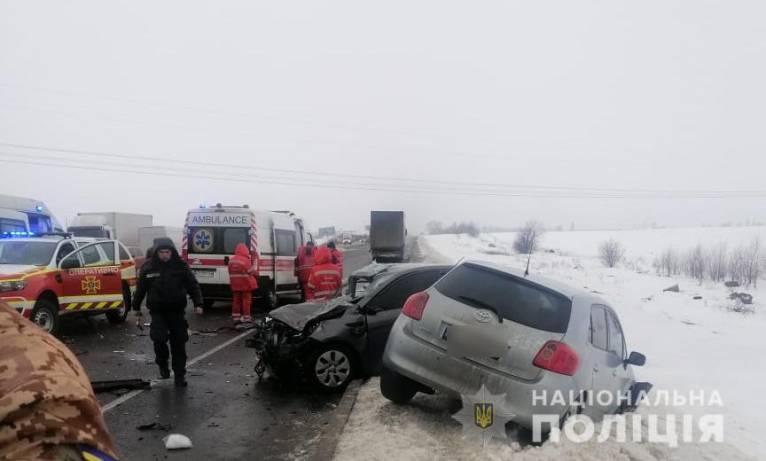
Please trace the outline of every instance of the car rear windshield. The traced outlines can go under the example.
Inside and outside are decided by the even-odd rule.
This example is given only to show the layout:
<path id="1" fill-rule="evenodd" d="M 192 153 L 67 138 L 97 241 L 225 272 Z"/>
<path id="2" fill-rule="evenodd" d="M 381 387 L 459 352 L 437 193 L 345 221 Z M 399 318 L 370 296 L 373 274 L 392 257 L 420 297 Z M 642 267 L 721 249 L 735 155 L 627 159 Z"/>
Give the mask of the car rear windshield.
<path id="1" fill-rule="evenodd" d="M 467 263 L 458 266 L 434 286 L 440 293 L 464 304 L 477 308 L 491 310 L 505 319 L 537 329 L 557 333 L 565 333 L 569 322 L 571 311 L 571 300 L 560 294 L 507 274 L 477 265 Z"/>

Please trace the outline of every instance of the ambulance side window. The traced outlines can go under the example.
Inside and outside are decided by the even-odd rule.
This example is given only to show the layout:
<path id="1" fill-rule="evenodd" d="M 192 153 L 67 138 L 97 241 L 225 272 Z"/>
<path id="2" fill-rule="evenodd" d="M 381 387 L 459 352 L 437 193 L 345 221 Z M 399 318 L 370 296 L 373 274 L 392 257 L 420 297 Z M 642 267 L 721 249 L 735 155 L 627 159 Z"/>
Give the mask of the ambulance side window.
<path id="1" fill-rule="evenodd" d="M 297 256 L 296 239 L 296 235 L 295 231 L 279 230 L 274 231 L 276 235 L 277 251 L 278 256 Z"/>

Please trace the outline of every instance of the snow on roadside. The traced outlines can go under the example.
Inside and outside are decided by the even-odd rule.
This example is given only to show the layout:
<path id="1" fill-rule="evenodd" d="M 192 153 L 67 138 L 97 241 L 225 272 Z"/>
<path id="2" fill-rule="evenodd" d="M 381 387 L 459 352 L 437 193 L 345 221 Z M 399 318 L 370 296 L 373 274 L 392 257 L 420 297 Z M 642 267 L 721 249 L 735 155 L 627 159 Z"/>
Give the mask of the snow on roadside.
<path id="1" fill-rule="evenodd" d="M 334 461 L 354 461 L 360 459 L 371 461 L 468 460 L 487 461 L 502 460 L 525 461 L 559 461 L 563 460 L 580 461 L 658 461 L 662 460 L 685 461 L 752 461 L 753 459 L 728 444 L 682 444 L 675 448 L 660 443 L 638 442 L 629 441 L 620 444 L 612 440 L 600 444 L 594 440 L 580 444 L 563 439 L 560 443 L 547 442 L 537 447 L 515 441 L 509 443 L 493 440 L 484 449 L 480 439 L 463 437 L 462 426 L 450 416 L 456 409 L 453 401 L 441 395 L 430 396 L 419 393 L 408 405 L 398 406 L 388 401 L 380 395 L 378 378 L 373 378 L 360 389 L 354 408 L 339 442 Z"/>
<path id="2" fill-rule="evenodd" d="M 691 391 L 720 392 L 724 407 L 643 407 L 640 412 L 691 414 L 725 414 L 725 443 L 683 444 L 676 448 L 654 443 L 597 443 L 547 442 L 541 447 L 521 446 L 516 441 L 510 445 L 494 442 L 484 451 L 474 440 L 463 440 L 461 426 L 449 416 L 455 411 L 454 404 L 444 397 L 418 394 L 411 405 L 395 406 L 381 396 L 376 378 L 363 386 L 338 448 L 336 460 L 365 459 L 420 459 L 607 460 L 727 460 L 766 459 L 766 444 L 760 430 L 766 410 L 766 400 L 761 397 L 766 375 L 760 355 L 766 348 L 765 289 L 749 290 L 754 296 L 756 313 L 745 315 L 727 311 L 729 290 L 718 284 L 706 283 L 701 286 L 691 279 L 658 277 L 646 269 L 641 273 L 625 268 L 606 269 L 595 257 L 596 243 L 610 237 L 605 234 L 580 239 L 571 231 L 554 245 L 547 235 L 542 247 L 555 249 L 555 253 L 536 253 L 531 260 L 531 270 L 598 293 L 610 302 L 621 317 L 629 349 L 646 353 L 648 361 L 645 367 L 635 368 L 637 379 L 651 381 L 656 388 L 687 395 Z M 490 234 L 476 238 L 450 235 L 421 237 L 419 244 L 433 262 L 455 262 L 462 258 L 481 259 L 519 267 L 526 265 L 526 257 L 511 254 L 512 234 Z M 650 264 L 653 257 L 645 252 L 650 248 L 665 249 L 653 231 L 647 231 L 643 243 L 639 234 L 631 236 L 639 250 L 629 254 Z M 672 240 L 692 245 L 720 241 L 721 229 L 694 230 L 685 240 L 675 236 Z M 747 228 L 738 232 L 728 229 L 722 231 L 730 248 L 746 242 L 766 228 Z M 664 288 L 677 283 L 681 286 L 681 293 L 662 292 Z"/>

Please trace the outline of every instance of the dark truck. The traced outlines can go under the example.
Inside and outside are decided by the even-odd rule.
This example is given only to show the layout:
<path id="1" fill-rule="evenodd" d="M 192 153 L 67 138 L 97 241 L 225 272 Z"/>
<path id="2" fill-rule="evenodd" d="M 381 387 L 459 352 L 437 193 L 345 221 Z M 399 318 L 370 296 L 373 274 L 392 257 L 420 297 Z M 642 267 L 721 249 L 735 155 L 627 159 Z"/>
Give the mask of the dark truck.
<path id="1" fill-rule="evenodd" d="M 376 261 L 397 262 L 401 262 L 405 260 L 405 252 L 407 231 L 405 225 L 405 216 L 403 211 L 371 211 L 370 232 L 370 248 L 372 255 L 372 259 Z"/>

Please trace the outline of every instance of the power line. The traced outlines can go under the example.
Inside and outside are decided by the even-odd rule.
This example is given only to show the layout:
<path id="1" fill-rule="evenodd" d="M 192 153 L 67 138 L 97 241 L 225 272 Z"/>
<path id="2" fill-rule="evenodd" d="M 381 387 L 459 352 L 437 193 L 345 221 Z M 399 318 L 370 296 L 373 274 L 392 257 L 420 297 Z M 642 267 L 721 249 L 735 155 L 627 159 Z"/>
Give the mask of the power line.
<path id="1" fill-rule="evenodd" d="M 265 172 L 314 176 L 359 179 L 366 179 L 378 181 L 389 181 L 401 183 L 412 183 L 416 186 L 427 184 L 477 188 L 518 189 L 556 191 L 564 192 L 569 191 L 600 193 L 635 194 L 683 194 L 713 196 L 723 195 L 746 196 L 753 194 L 757 197 L 766 192 L 749 190 L 671 190 L 581 187 L 545 185 L 530 185 L 474 182 L 412 178 L 404 178 L 377 176 L 360 174 L 350 174 L 301 170 L 260 167 L 246 164 L 235 164 L 215 162 L 206 162 L 177 159 L 168 160 L 161 158 L 143 155 L 132 155 L 86 150 L 61 148 L 6 142 L 0 141 L 0 145 L 15 148 L 115 158 L 134 160 L 140 160 L 207 167 L 235 169 L 242 169 Z M 402 184 L 406 186 L 412 186 L 412 184 Z"/>
<path id="2" fill-rule="evenodd" d="M 171 171 L 149 171 L 136 169 L 141 167 L 125 168 L 87 165 L 70 160 L 75 163 L 62 163 L 38 162 L 16 159 L 12 153 L 0 152 L 4 156 L 11 156 L 11 158 L 0 158 L 0 162 L 41 166 L 53 166 L 74 169 L 123 173 L 167 177 L 175 177 L 193 179 L 204 179 L 252 184 L 264 184 L 342 190 L 356 190 L 447 195 L 460 195 L 486 197 L 513 197 L 546 198 L 601 199 L 668 199 L 689 198 L 710 199 L 723 198 L 766 197 L 766 192 L 754 192 L 738 195 L 718 195 L 710 193 L 695 195 L 680 196 L 664 195 L 622 195 L 572 194 L 563 195 L 559 194 L 532 192 L 507 192 L 501 193 L 489 191 L 469 190 L 409 189 L 390 187 L 383 185 L 378 186 L 342 185 L 326 183 L 284 179 L 280 180 L 270 179 L 260 179 L 256 181 L 224 174 L 225 173 L 205 174 L 176 173 Z M 67 159 L 59 159 L 65 162 Z"/>

